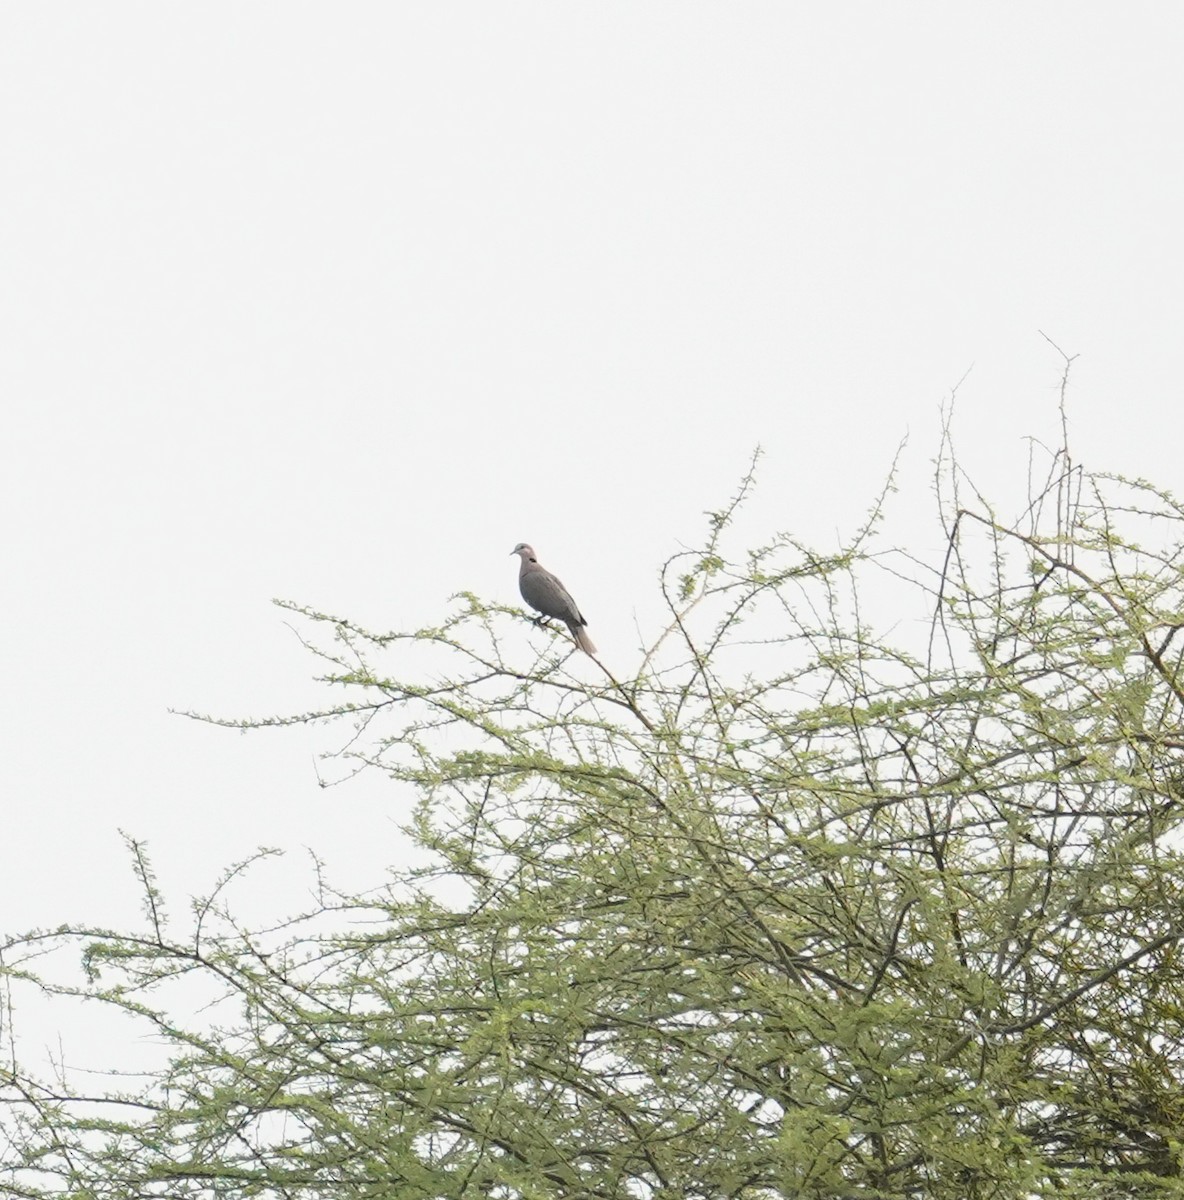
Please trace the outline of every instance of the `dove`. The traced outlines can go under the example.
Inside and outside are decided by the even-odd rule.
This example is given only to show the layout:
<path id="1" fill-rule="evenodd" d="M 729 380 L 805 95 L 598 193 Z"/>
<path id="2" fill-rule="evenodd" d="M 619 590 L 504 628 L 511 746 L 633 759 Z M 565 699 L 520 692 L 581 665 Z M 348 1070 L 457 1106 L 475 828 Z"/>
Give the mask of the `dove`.
<path id="1" fill-rule="evenodd" d="M 526 603 L 547 617 L 561 620 L 567 625 L 580 649 L 590 656 L 595 656 L 596 648 L 585 630 L 586 622 L 573 599 L 559 579 L 539 564 L 533 549 L 529 544 L 519 543 L 511 553 L 520 556 L 519 588 Z"/>

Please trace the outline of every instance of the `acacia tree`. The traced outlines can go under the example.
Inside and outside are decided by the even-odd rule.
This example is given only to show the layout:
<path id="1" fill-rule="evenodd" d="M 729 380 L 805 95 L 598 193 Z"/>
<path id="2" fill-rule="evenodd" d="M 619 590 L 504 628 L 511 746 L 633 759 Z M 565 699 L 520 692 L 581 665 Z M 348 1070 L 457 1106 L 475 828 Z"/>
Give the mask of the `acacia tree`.
<path id="1" fill-rule="evenodd" d="M 343 1198 L 1002 1197 L 1181 1196 L 1184 884 L 1176 831 L 1183 798 L 1184 508 L 1158 488 L 1076 469 L 1063 449 L 1019 520 L 1003 521 L 961 478 L 946 446 L 936 476 L 947 551 L 932 565 L 877 547 L 878 502 L 865 528 L 837 553 L 822 553 L 784 535 L 741 555 L 728 546 L 733 516 L 750 485 L 711 520 L 703 547 L 672 558 L 660 578 L 669 619 L 626 680 L 578 655 L 560 632 L 522 631 L 522 613 L 462 595 L 442 626 L 385 634 L 295 604 L 336 701 L 320 710 L 245 725 L 331 720 L 345 724 L 350 766 L 383 772 L 417 800 L 406 830 L 421 855 L 378 897 L 324 891 L 318 909 L 266 932 L 242 929 L 216 890 L 181 932 L 163 921 L 161 895 L 140 846 L 132 846 L 147 914 L 141 930 L 68 929 L 10 939 L 3 953 L 11 989 L 36 985 L 130 1013 L 164 1038 L 168 1059 L 147 1082 L 83 1092 L 75 1082 L 34 1078 L 14 1060 L 0 1078 L 7 1107 L 3 1186 L 14 1196 Z M 924 636 L 905 646 L 874 627 L 859 602 L 886 577 L 927 616 Z M 85 978 L 51 981 L 40 968 L 47 945 L 81 947 Z M 220 1003 L 200 1014 L 168 997 L 179 978 Z"/>

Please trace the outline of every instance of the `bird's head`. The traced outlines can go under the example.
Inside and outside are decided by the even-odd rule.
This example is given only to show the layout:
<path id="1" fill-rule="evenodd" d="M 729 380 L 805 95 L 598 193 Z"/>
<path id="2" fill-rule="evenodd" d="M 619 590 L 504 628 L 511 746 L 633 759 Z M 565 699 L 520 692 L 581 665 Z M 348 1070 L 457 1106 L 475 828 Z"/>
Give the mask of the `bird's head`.
<path id="1" fill-rule="evenodd" d="M 511 554 L 519 555 L 524 561 L 535 561 L 535 554 L 533 549 L 528 543 L 519 543 L 514 548 Z"/>

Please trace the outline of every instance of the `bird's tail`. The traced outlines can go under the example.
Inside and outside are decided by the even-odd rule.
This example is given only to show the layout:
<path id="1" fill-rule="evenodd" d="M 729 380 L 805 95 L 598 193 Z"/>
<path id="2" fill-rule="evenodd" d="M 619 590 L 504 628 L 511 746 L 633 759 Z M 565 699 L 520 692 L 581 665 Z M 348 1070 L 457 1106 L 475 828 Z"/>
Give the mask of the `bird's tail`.
<path id="1" fill-rule="evenodd" d="M 578 645 L 584 652 L 590 656 L 594 656 L 597 649 L 583 626 L 574 622 L 568 622 L 569 627 Z"/>

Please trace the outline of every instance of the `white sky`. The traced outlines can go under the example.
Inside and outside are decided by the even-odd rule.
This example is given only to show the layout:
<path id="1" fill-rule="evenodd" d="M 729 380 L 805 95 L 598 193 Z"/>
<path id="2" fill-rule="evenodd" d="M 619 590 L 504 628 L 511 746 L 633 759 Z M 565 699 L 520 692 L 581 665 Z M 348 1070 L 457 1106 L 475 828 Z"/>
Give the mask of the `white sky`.
<path id="1" fill-rule="evenodd" d="M 1075 452 L 1086 463 L 1178 485 L 1181 432 L 1183 8 L 1165 3 L 407 3 L 25 3 L 0 6 L 0 636 L 3 809 L 0 930 L 77 918 L 120 921 L 136 911 L 117 829 L 149 840 L 165 890 L 182 898 L 259 844 L 319 848 L 342 883 L 362 888 L 398 857 L 403 799 L 377 780 L 321 791 L 311 756 L 334 743 L 324 731 L 239 736 L 167 715 L 169 706 L 257 716 L 307 704 L 314 668 L 268 600 L 287 596 L 385 628 L 430 623 L 459 588 L 516 603 L 515 542 L 528 539 L 577 596 L 607 661 L 626 673 L 636 661 L 635 621 L 651 620 L 656 568 L 732 491 L 758 441 L 766 450 L 753 530 L 789 529 L 820 541 L 854 525 L 906 432 L 911 438 L 894 508 L 905 537 L 935 538 L 929 482 L 941 401 L 971 365 L 956 418 L 966 462 L 1014 508 L 1029 433 L 1054 440 L 1060 361 L 1036 330 L 1077 354 L 1070 402 Z"/>

